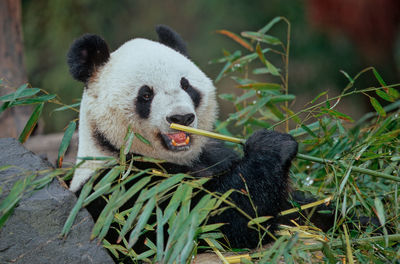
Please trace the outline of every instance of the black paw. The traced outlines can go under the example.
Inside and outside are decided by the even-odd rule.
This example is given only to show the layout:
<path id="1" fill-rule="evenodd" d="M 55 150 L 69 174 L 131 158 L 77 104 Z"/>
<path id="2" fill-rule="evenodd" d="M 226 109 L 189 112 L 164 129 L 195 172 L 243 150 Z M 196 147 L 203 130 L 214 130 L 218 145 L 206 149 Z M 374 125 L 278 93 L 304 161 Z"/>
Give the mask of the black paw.
<path id="1" fill-rule="evenodd" d="M 298 145 L 295 139 L 291 135 L 269 130 L 262 129 L 255 132 L 246 142 L 244 148 L 245 154 L 246 156 L 259 155 L 278 154 L 284 163 L 289 162 L 296 156 L 298 149 Z"/>

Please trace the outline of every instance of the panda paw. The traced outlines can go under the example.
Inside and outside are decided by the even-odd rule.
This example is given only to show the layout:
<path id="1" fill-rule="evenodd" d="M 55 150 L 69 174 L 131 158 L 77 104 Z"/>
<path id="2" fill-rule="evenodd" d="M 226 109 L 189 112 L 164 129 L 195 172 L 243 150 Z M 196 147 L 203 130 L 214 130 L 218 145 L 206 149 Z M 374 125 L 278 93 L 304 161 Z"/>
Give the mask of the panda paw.
<path id="1" fill-rule="evenodd" d="M 298 149 L 298 145 L 295 139 L 291 135 L 270 130 L 263 129 L 255 132 L 250 137 L 246 142 L 244 147 L 245 157 L 251 157 L 254 155 L 258 157 L 261 155 L 266 157 L 270 154 L 277 153 L 280 157 L 283 162 L 290 161 L 296 156 Z"/>

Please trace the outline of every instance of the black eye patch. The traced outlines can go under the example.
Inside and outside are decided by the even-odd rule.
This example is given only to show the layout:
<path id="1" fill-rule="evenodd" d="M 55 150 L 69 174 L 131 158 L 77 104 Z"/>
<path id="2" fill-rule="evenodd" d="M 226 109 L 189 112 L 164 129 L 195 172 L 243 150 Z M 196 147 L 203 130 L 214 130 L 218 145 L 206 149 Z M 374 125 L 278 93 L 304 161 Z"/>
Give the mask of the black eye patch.
<path id="1" fill-rule="evenodd" d="M 139 90 L 138 94 L 135 101 L 135 109 L 139 116 L 144 119 L 149 117 L 151 108 L 151 103 L 154 97 L 154 93 L 152 89 L 148 86 L 147 85 L 143 85 Z"/>
<path id="2" fill-rule="evenodd" d="M 191 98 L 194 104 L 194 105 L 196 109 L 199 105 L 201 101 L 201 95 L 199 91 L 191 86 L 188 80 L 184 77 L 182 77 L 180 83 L 181 87 Z"/>

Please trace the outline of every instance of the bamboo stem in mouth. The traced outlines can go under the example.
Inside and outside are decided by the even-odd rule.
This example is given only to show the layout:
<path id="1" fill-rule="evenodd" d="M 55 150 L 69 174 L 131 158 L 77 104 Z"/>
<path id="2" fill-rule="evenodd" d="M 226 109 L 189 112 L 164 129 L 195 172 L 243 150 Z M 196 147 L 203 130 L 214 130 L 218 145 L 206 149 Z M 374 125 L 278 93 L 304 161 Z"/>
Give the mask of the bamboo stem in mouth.
<path id="1" fill-rule="evenodd" d="M 174 123 L 173 122 L 170 126 L 170 128 L 194 134 L 205 136 L 213 138 L 227 141 L 235 143 L 239 143 L 241 144 L 245 143 L 245 140 L 243 139 L 232 137 L 204 130 L 190 127 L 185 126 Z"/>

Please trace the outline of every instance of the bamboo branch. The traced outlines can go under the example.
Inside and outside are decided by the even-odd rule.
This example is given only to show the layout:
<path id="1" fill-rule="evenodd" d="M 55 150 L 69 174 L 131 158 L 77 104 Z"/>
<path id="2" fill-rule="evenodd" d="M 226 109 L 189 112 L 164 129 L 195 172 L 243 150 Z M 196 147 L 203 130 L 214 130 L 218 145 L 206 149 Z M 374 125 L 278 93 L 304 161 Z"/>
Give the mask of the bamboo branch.
<path id="1" fill-rule="evenodd" d="M 243 139 L 227 136 L 212 132 L 195 128 L 185 126 L 173 123 L 170 126 L 170 127 L 177 130 L 184 131 L 190 133 L 209 137 L 227 141 L 240 144 L 244 144 L 246 139 Z M 352 171 L 361 173 L 376 177 L 382 178 L 395 181 L 400 182 L 400 177 L 398 177 L 388 174 L 368 169 L 362 168 L 355 166 L 351 166 Z M 298 153 L 297 158 L 323 164 L 334 164 L 345 167 L 349 167 L 349 165 L 342 161 L 334 161 Z"/>

